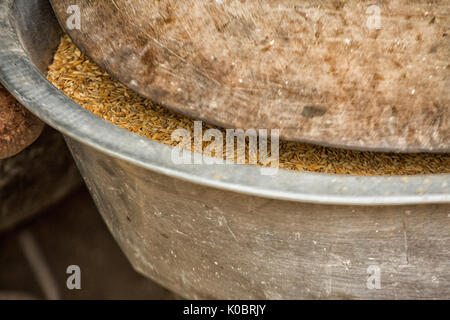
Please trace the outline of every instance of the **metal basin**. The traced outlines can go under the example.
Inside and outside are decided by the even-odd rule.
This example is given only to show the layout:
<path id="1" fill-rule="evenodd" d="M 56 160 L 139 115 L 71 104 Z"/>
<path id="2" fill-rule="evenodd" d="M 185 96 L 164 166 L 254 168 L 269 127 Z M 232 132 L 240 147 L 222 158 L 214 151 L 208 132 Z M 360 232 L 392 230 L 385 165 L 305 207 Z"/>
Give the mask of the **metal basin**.
<path id="1" fill-rule="evenodd" d="M 186 298 L 450 298 L 450 175 L 438 175 L 406 177 L 359 177 L 303 173 L 280 170 L 277 175 L 263 176 L 257 167 L 246 165 L 176 165 L 171 160 L 172 148 L 133 134 L 95 116 L 72 101 L 45 80 L 45 69 L 59 41 L 60 32 L 46 0 L 0 0 L 0 80 L 22 104 L 45 122 L 63 133 L 82 174 L 105 221 L 135 269 Z"/>

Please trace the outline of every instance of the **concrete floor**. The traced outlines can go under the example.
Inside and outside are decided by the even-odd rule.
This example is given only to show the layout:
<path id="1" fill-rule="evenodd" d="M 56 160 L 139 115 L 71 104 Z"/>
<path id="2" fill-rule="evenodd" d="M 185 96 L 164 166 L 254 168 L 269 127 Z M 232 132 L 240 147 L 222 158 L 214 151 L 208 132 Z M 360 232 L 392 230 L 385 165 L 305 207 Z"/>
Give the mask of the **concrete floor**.
<path id="1" fill-rule="evenodd" d="M 173 299 L 177 297 L 158 285 L 135 272 L 112 237 L 91 199 L 86 189 L 82 188 L 71 195 L 62 202 L 39 215 L 18 228 L 0 234 L 0 299 L 13 298 L 33 298 L 42 299 L 46 298 L 63 299 Z M 78 265 L 81 270 L 81 290 L 69 290 L 66 285 L 66 280 L 70 275 L 65 272 L 69 265 Z"/>

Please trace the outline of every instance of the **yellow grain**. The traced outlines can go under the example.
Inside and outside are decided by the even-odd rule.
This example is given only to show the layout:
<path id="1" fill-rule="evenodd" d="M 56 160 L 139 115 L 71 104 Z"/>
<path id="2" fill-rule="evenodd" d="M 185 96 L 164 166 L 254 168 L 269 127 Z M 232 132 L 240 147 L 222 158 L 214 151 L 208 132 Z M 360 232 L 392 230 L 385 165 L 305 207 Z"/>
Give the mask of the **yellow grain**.
<path id="1" fill-rule="evenodd" d="M 48 71 L 48 79 L 59 89 L 76 102 L 95 114 L 127 130 L 171 146 L 179 143 L 170 139 L 173 131 L 182 128 L 189 130 L 193 138 L 194 120 L 168 110 L 151 102 L 114 80 L 80 52 L 67 36 L 64 36 L 55 55 L 54 60 Z M 425 153 L 411 154 L 380 153 L 355 151 L 324 147 L 294 142 L 280 141 L 280 168 L 292 170 L 318 172 L 333 174 L 370 175 L 405 175 L 450 173 L 450 154 L 431 154 Z M 216 128 L 224 132 L 224 130 L 204 123 L 204 129 Z M 224 149 L 222 157 L 226 154 Z"/>

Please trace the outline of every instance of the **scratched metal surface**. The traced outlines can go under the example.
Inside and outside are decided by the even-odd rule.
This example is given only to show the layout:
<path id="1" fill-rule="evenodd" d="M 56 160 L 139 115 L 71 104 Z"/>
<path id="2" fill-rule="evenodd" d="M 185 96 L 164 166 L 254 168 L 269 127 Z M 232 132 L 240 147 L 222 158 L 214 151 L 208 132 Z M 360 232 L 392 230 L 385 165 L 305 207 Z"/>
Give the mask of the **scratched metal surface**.
<path id="1" fill-rule="evenodd" d="M 191 299 L 430 299 L 435 298 L 448 299 L 450 284 L 450 251 L 449 204 L 407 205 L 378 207 L 372 206 L 330 205 L 283 201 L 212 188 L 149 171 L 125 161 L 109 156 L 72 139 L 67 140 L 93 197 L 108 227 L 136 270 L 182 296 Z M 374 273 L 370 266 L 380 271 L 381 289 L 368 289 L 368 276 Z"/>
<path id="2" fill-rule="evenodd" d="M 297 1 L 287 0 L 242 1 L 238 0 L 217 1 L 201 0 L 133 1 L 51 0 L 62 26 L 84 52 L 116 78 L 137 92 L 175 111 L 225 127 L 281 129 L 281 136 L 286 139 L 354 149 L 407 152 L 448 152 L 450 148 L 450 34 L 450 5 L 447 0 L 421 1 L 398 0 L 379 4 L 381 17 L 379 30 L 366 13 L 373 1 L 350 0 Z M 79 5 L 81 15 L 81 30 L 67 30 L 68 8 L 72 5 Z"/>
<path id="3" fill-rule="evenodd" d="M 448 174 L 404 177 L 373 177 L 328 175 L 280 170 L 275 176 L 261 176 L 260 168 L 249 165 L 175 165 L 171 160 L 172 148 L 129 132 L 114 125 L 85 110 L 54 87 L 44 78 L 45 67 L 57 46 L 60 34 L 55 20 L 50 13 L 51 9 L 46 0 L 0 0 L 0 29 L 0 79 L 5 87 L 27 108 L 45 122 L 64 134 L 112 156 L 123 159 L 138 166 L 170 176 L 200 184 L 222 189 L 265 197 L 307 202 L 380 205 L 393 204 L 450 203 L 450 183 Z"/>
<path id="4" fill-rule="evenodd" d="M 172 148 L 130 133 L 90 113 L 52 86 L 35 66 L 43 63 L 58 42 L 58 37 L 51 38 L 52 20 L 47 15 L 49 8 L 46 0 L 0 0 L 0 79 L 13 95 L 34 114 L 64 134 L 91 193 L 108 227 L 135 269 L 182 296 L 195 298 L 447 298 L 450 285 L 449 217 L 450 189 L 450 175 L 436 175 L 405 177 L 366 177 L 314 174 L 280 170 L 275 176 L 262 176 L 259 168 L 247 165 L 175 165 L 171 160 Z M 371 265 L 381 267 L 381 290 L 367 289 L 367 268 Z M 27 23 L 44 32 L 23 32 Z M 48 41 L 46 46 L 33 46 L 40 41 Z"/>

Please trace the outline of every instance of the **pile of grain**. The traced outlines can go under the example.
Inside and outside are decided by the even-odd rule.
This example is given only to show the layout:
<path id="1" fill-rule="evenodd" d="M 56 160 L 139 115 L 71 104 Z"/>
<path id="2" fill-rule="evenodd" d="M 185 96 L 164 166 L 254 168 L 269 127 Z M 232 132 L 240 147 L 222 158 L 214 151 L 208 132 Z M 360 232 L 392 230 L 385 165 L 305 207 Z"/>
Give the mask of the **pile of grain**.
<path id="1" fill-rule="evenodd" d="M 105 72 L 83 55 L 67 36 L 64 36 L 54 58 L 53 64 L 49 67 L 48 78 L 53 84 L 76 102 L 95 114 L 121 127 L 133 132 L 168 145 L 175 145 L 179 143 L 171 140 L 171 135 L 174 130 L 182 128 L 189 130 L 193 138 L 194 120 L 172 112 L 149 101 L 114 80 Z M 296 170 L 337 174 L 370 175 L 404 175 L 450 173 L 450 154 L 405 154 L 362 152 L 316 146 L 303 143 L 280 141 L 280 168 Z M 213 128 L 206 125 L 204 129 Z"/>

